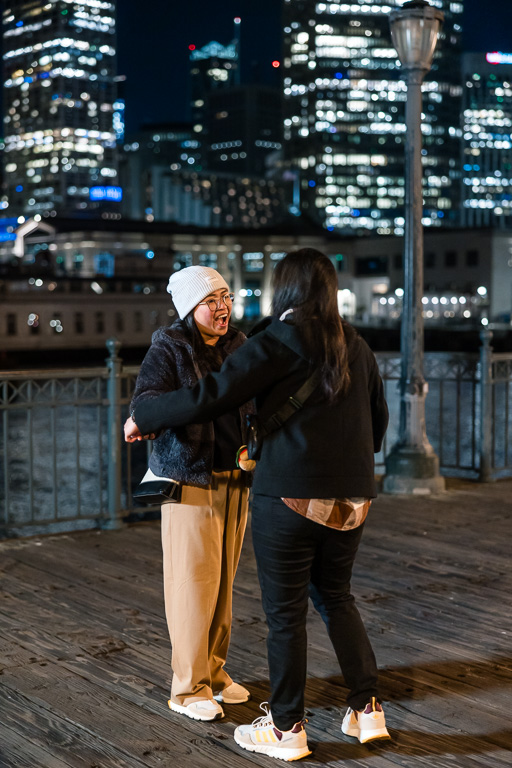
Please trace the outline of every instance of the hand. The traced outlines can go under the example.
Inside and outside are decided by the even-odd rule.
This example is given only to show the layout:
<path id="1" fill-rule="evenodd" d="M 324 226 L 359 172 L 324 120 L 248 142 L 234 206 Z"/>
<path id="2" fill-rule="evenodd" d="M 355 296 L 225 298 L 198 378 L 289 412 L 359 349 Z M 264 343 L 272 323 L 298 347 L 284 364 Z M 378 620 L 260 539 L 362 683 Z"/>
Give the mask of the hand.
<path id="1" fill-rule="evenodd" d="M 256 461 L 248 459 L 248 455 L 247 446 L 242 446 L 238 451 L 236 460 L 237 464 L 242 470 L 247 471 L 253 471 L 256 467 Z"/>
<path id="2" fill-rule="evenodd" d="M 155 437 L 155 433 L 151 433 L 146 435 L 142 435 L 139 429 L 131 416 L 125 421 L 124 429 L 125 441 L 130 443 L 143 440 L 154 439 Z"/>

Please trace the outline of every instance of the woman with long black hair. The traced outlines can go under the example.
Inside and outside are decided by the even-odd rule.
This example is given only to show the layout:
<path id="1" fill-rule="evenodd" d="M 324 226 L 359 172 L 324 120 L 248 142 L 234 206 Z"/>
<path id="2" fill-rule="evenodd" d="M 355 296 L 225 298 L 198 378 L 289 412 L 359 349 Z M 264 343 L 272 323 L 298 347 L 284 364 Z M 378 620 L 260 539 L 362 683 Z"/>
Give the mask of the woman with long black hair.
<path id="1" fill-rule="evenodd" d="M 377 689 L 377 669 L 373 651 L 350 589 L 352 568 L 371 500 L 376 496 L 373 453 L 379 451 L 388 421 L 388 412 L 375 356 L 353 328 L 340 318 L 337 305 L 337 280 L 335 268 L 324 254 L 309 248 L 288 254 L 275 268 L 272 321 L 226 360 L 219 372 L 206 375 L 196 386 L 141 403 L 124 426 L 127 441 L 139 440 L 155 430 L 214 418 L 254 397 L 258 419 L 264 424 L 317 370 L 322 374 L 317 388 L 300 409 L 265 438 L 255 474 L 252 513 L 252 532 L 263 602 L 269 631 L 267 644 L 271 693 L 270 709 L 250 725 L 237 727 L 234 740 L 243 748 L 285 760 L 295 760 L 310 754 L 304 724 L 304 692 L 307 664 L 306 619 L 309 595 L 323 617 L 349 691 L 347 699 L 349 707 L 342 724 L 343 732 L 364 742 L 389 737 Z"/>

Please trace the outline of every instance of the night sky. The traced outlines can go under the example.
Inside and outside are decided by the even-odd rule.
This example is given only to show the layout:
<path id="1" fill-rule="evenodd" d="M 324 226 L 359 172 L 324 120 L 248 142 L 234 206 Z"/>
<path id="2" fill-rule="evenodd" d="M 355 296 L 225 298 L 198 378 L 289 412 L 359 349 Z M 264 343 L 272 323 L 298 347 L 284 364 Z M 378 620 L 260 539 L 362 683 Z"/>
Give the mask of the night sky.
<path id="1" fill-rule="evenodd" d="M 136 130 L 142 123 L 188 120 L 188 44 L 201 47 L 212 40 L 225 44 L 233 38 L 233 17 L 242 17 L 241 37 L 242 69 L 242 82 L 279 83 L 280 73 L 271 66 L 272 60 L 281 58 L 281 35 L 280 0 L 222 0 L 218 3 L 207 0 L 190 0 L 183 2 L 172 0 L 119 0 L 118 5 L 118 71 L 127 77 L 125 87 L 127 130 Z M 465 10 L 463 18 L 463 46 L 468 51 L 512 51 L 512 2 L 505 0 L 464 0 Z"/>

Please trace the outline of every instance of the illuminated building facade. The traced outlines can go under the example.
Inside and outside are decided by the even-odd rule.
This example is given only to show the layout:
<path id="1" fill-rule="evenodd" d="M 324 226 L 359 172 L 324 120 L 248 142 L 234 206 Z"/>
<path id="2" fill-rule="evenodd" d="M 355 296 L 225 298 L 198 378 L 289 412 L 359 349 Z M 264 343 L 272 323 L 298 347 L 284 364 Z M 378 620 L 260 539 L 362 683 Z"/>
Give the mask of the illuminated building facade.
<path id="1" fill-rule="evenodd" d="M 167 123 L 144 126 L 139 132 L 130 135 L 120 151 L 119 156 L 121 185 L 124 191 L 122 206 L 123 215 L 131 219 L 160 220 L 165 220 L 160 202 L 161 177 L 167 177 L 170 172 L 174 173 L 187 170 L 198 170 L 200 163 L 200 143 L 198 135 L 193 132 L 191 123 Z"/>
<path id="2" fill-rule="evenodd" d="M 3 5 L 3 75 L 4 97 L 4 188 L 1 203 L 7 214 L 17 216 L 91 215 L 94 211 L 115 210 L 122 196 L 118 180 L 116 139 L 123 131 L 123 103 L 116 100 L 115 63 L 115 0 L 7 0 Z"/>
<path id="3" fill-rule="evenodd" d="M 489 226 L 508 227 L 512 226 L 512 53 L 467 53 L 463 57 L 464 104 L 463 117 L 463 140 L 464 144 L 463 167 L 463 223 L 467 226 Z"/>
<path id="4" fill-rule="evenodd" d="M 219 90 L 209 96 L 206 122 L 208 141 L 207 163 L 209 170 L 232 173 L 264 175 L 270 171 L 273 160 L 282 148 L 282 97 L 279 89 L 260 85 L 246 85 Z"/>
<path id="5" fill-rule="evenodd" d="M 158 207 L 155 212 L 160 220 L 170 221 L 203 227 L 249 229 L 267 229 L 280 225 L 287 216 L 287 191 L 284 185 L 276 180 L 252 176 L 242 176 L 237 173 L 221 173 L 217 172 L 201 173 L 192 172 L 162 175 L 155 186 L 155 197 Z"/>
<path id="6" fill-rule="evenodd" d="M 208 105 L 208 100 L 211 94 L 223 89 L 239 84 L 239 44 L 236 37 L 227 47 L 213 41 L 198 50 L 194 45 L 189 45 L 190 55 L 191 109 L 194 132 L 205 138 L 207 133 L 206 120 Z M 240 25 L 236 23 L 235 30 Z"/>
<path id="7" fill-rule="evenodd" d="M 402 0 L 359 0 L 355 2 L 318 2 L 314 0 L 284 0 L 284 140 L 288 166 L 300 179 L 300 209 L 324 222 L 327 228 L 343 232 L 358 231 L 402 234 L 404 225 L 404 161 L 406 84 L 400 77 L 400 65 L 390 38 L 389 13 L 402 4 Z M 432 4 L 444 11 L 445 21 L 431 70 L 423 87 L 424 224 L 432 226 L 456 222 L 460 203 L 460 114 L 462 90 L 460 80 L 460 46 L 462 2 L 432 0 Z"/>

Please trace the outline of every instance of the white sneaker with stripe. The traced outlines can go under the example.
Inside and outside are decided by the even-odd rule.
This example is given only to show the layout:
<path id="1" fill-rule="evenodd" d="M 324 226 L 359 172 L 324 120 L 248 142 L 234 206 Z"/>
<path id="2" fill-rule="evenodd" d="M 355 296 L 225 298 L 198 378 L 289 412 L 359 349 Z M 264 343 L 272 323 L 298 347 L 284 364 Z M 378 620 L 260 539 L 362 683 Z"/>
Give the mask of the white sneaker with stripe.
<path id="1" fill-rule="evenodd" d="M 307 744 L 307 736 L 304 726 L 305 721 L 300 721 L 287 731 L 281 731 L 275 726 L 267 702 L 263 702 L 260 707 L 266 714 L 254 720 L 252 724 L 238 726 L 234 733 L 236 744 L 249 751 L 265 754 L 271 757 L 288 761 L 298 760 L 311 754 Z"/>
<path id="2" fill-rule="evenodd" d="M 367 704 L 364 710 L 358 711 L 349 708 L 346 713 L 342 723 L 342 732 L 347 735 L 357 738 L 361 743 L 365 743 L 379 739 L 391 739 L 386 727 L 384 712 L 380 704 L 372 697 L 371 702 Z"/>

